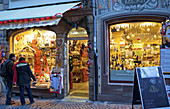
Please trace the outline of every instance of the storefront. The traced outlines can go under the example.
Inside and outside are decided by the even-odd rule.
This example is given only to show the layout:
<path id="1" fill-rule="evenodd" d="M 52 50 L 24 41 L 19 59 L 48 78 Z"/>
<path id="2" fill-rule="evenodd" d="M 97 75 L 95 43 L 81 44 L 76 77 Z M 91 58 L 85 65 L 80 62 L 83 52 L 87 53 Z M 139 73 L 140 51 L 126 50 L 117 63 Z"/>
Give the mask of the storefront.
<path id="1" fill-rule="evenodd" d="M 89 93 L 89 80 L 94 78 L 88 76 L 89 73 L 88 66 L 89 57 L 86 55 L 91 54 L 88 50 L 88 44 L 90 37 L 92 40 L 93 28 L 93 21 L 92 12 L 90 8 L 82 8 L 81 2 L 77 2 L 48 6 L 28 8 L 16 10 L 4 11 L 1 15 L 7 14 L 10 15 L 12 13 L 18 14 L 17 18 L 14 16 L 9 16 L 10 19 L 3 17 L 0 22 L 1 23 L 0 27 L 1 31 L 5 29 L 6 35 L 6 39 L 9 46 L 7 49 L 8 53 L 15 53 L 17 61 L 21 56 L 24 57 L 29 64 L 32 71 L 38 82 L 37 84 L 32 84 L 31 88 L 34 96 L 44 97 L 47 98 L 52 97 L 63 98 L 68 96 L 75 97 L 83 98 L 84 96 L 88 99 L 93 99 L 93 95 Z M 52 81 L 52 75 L 55 77 L 60 77 L 60 80 L 56 79 L 54 80 L 60 82 L 60 83 Z M 18 93 L 18 87 L 14 87 L 14 93 Z M 26 13 L 30 13 L 35 12 L 34 14 L 26 15 Z M 45 9 L 43 14 L 38 13 Z M 80 92 L 80 90 L 84 90 L 85 88 L 85 92 Z M 86 87 L 81 88 L 82 84 Z M 72 60 L 69 60 L 69 57 L 72 57 Z M 60 74 L 60 76 L 56 76 L 56 74 Z M 73 66 L 71 70 L 71 66 Z M 56 73 L 55 75 L 53 71 Z M 91 29 L 91 31 L 88 30 Z"/>
<path id="2" fill-rule="evenodd" d="M 16 60 L 19 60 L 20 57 L 24 57 L 29 64 L 32 71 L 38 81 L 38 83 L 34 86 L 39 87 L 49 88 L 50 84 L 50 72 L 52 69 L 52 68 L 56 66 L 56 59 L 55 55 L 56 45 L 55 40 L 56 42 L 56 34 L 53 32 L 48 30 L 40 29 L 30 29 L 23 32 L 22 32 L 10 37 L 10 41 L 11 49 L 10 51 L 14 53 L 16 56 Z"/>
<path id="3" fill-rule="evenodd" d="M 134 0 L 136 1 L 124 0 L 114 0 L 112 1 L 108 0 L 104 1 L 100 0 L 96 3 L 98 7 L 97 10 L 97 46 L 98 56 L 97 60 L 98 66 L 98 86 L 97 99 L 100 101 L 104 101 L 127 102 L 131 102 L 132 96 L 133 85 L 134 75 L 134 71 L 135 67 L 161 66 L 161 56 L 164 56 L 164 53 L 161 52 L 161 48 L 164 41 L 161 32 L 162 26 L 162 22 L 164 22 L 168 19 L 170 14 L 168 9 L 169 5 L 168 4 L 166 8 L 162 2 L 163 1 L 155 1 L 157 0 L 152 1 L 148 0 L 142 1 Z M 101 64 L 105 62 L 105 65 Z"/>
<path id="4" fill-rule="evenodd" d="M 84 28 L 80 27 L 71 29 L 67 37 L 67 62 L 69 66 L 68 66 L 67 70 L 69 77 L 69 90 L 70 94 L 68 95 L 76 97 L 76 95 L 82 95 L 81 98 L 89 99 L 89 71 L 87 70 L 88 68 L 88 59 L 89 61 L 88 52 L 88 37 L 87 32 Z"/>

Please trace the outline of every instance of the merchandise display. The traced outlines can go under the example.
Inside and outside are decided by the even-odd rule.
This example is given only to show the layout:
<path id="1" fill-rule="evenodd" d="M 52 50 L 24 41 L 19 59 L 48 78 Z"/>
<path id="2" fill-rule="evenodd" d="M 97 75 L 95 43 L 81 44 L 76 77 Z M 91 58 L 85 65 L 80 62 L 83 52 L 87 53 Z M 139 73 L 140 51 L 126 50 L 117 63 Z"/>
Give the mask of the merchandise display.
<path id="1" fill-rule="evenodd" d="M 136 66 L 137 67 L 160 66 L 160 47 L 162 43 L 162 37 L 160 33 L 161 25 L 161 23 L 147 22 L 137 22 L 135 23 L 125 23 L 113 25 L 110 26 L 110 70 L 134 70 Z"/>
<path id="2" fill-rule="evenodd" d="M 18 60 L 20 56 L 24 57 L 29 64 L 32 71 L 38 81 L 38 82 L 36 85 L 36 87 L 45 88 L 49 87 L 50 83 L 50 72 L 52 68 L 56 66 L 56 35 L 54 32 L 45 30 L 37 29 L 30 29 L 30 30 L 20 33 L 14 36 L 14 52 L 16 55 L 16 60 Z"/>
<path id="3" fill-rule="evenodd" d="M 87 45 L 88 41 L 86 40 L 72 40 L 74 41 L 69 41 L 69 67 L 71 75 L 70 73 L 71 76 L 72 74 L 71 81 L 73 80 L 73 82 L 84 82 L 88 81 L 88 75 L 87 77 L 88 72 L 86 70 L 88 67 L 87 63 L 88 59 L 87 52 L 88 47 Z"/>

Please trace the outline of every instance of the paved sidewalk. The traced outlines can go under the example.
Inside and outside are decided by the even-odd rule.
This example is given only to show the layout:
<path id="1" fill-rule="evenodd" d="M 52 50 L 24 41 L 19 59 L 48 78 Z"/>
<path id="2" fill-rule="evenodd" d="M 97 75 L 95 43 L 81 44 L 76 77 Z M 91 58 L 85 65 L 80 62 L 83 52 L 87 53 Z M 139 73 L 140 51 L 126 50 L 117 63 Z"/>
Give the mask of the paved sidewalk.
<path id="1" fill-rule="evenodd" d="M 90 100 L 80 99 L 66 98 L 61 100 L 57 99 L 48 99 L 34 98 L 35 102 L 34 104 L 30 105 L 29 106 L 29 101 L 27 97 L 26 98 L 26 105 L 22 105 L 20 104 L 20 100 L 18 96 L 14 97 L 13 98 L 14 102 L 15 100 L 15 104 L 8 106 L 4 105 L 5 103 L 5 96 L 1 96 L 0 99 L 0 109 L 132 109 L 131 105 L 129 104 L 116 104 L 110 103 L 96 102 L 88 101 Z M 134 109 L 142 109 L 140 105 L 136 105 L 135 104 Z"/>

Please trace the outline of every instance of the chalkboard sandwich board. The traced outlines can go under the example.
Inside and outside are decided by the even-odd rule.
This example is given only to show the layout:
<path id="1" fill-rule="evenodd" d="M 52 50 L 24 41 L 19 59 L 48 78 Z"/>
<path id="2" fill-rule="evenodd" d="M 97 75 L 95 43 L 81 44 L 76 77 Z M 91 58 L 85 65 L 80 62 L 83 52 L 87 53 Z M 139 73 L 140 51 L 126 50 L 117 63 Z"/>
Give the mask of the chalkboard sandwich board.
<path id="1" fill-rule="evenodd" d="M 147 109 L 163 107 L 169 108 L 169 103 L 167 94 L 165 84 L 165 79 L 164 81 L 162 70 L 160 66 L 156 66 L 152 67 L 137 67 L 135 70 L 134 82 L 133 95 L 132 108 L 134 104 L 137 104 L 141 101 L 143 109 Z"/>

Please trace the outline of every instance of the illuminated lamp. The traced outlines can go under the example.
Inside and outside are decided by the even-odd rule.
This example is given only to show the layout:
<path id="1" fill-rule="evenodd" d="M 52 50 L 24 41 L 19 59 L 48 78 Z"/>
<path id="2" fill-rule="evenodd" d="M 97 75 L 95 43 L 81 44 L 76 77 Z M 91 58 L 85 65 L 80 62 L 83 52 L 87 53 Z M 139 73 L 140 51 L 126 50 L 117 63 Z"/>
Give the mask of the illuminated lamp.
<path id="1" fill-rule="evenodd" d="M 23 20 L 19 20 L 20 23 L 24 21 Z"/>
<path id="2" fill-rule="evenodd" d="M 3 22 L 0 22 L 0 24 L 3 24 Z"/>
<path id="3" fill-rule="evenodd" d="M 29 21 L 27 20 L 29 19 L 24 19 L 25 22 Z"/>
<path id="4" fill-rule="evenodd" d="M 30 21 L 34 21 L 34 19 L 29 19 Z"/>
<path id="5" fill-rule="evenodd" d="M 39 21 L 39 18 L 34 19 L 37 21 Z"/>
<path id="6" fill-rule="evenodd" d="M 12 20 L 9 20 L 9 22 L 12 22 Z"/>

